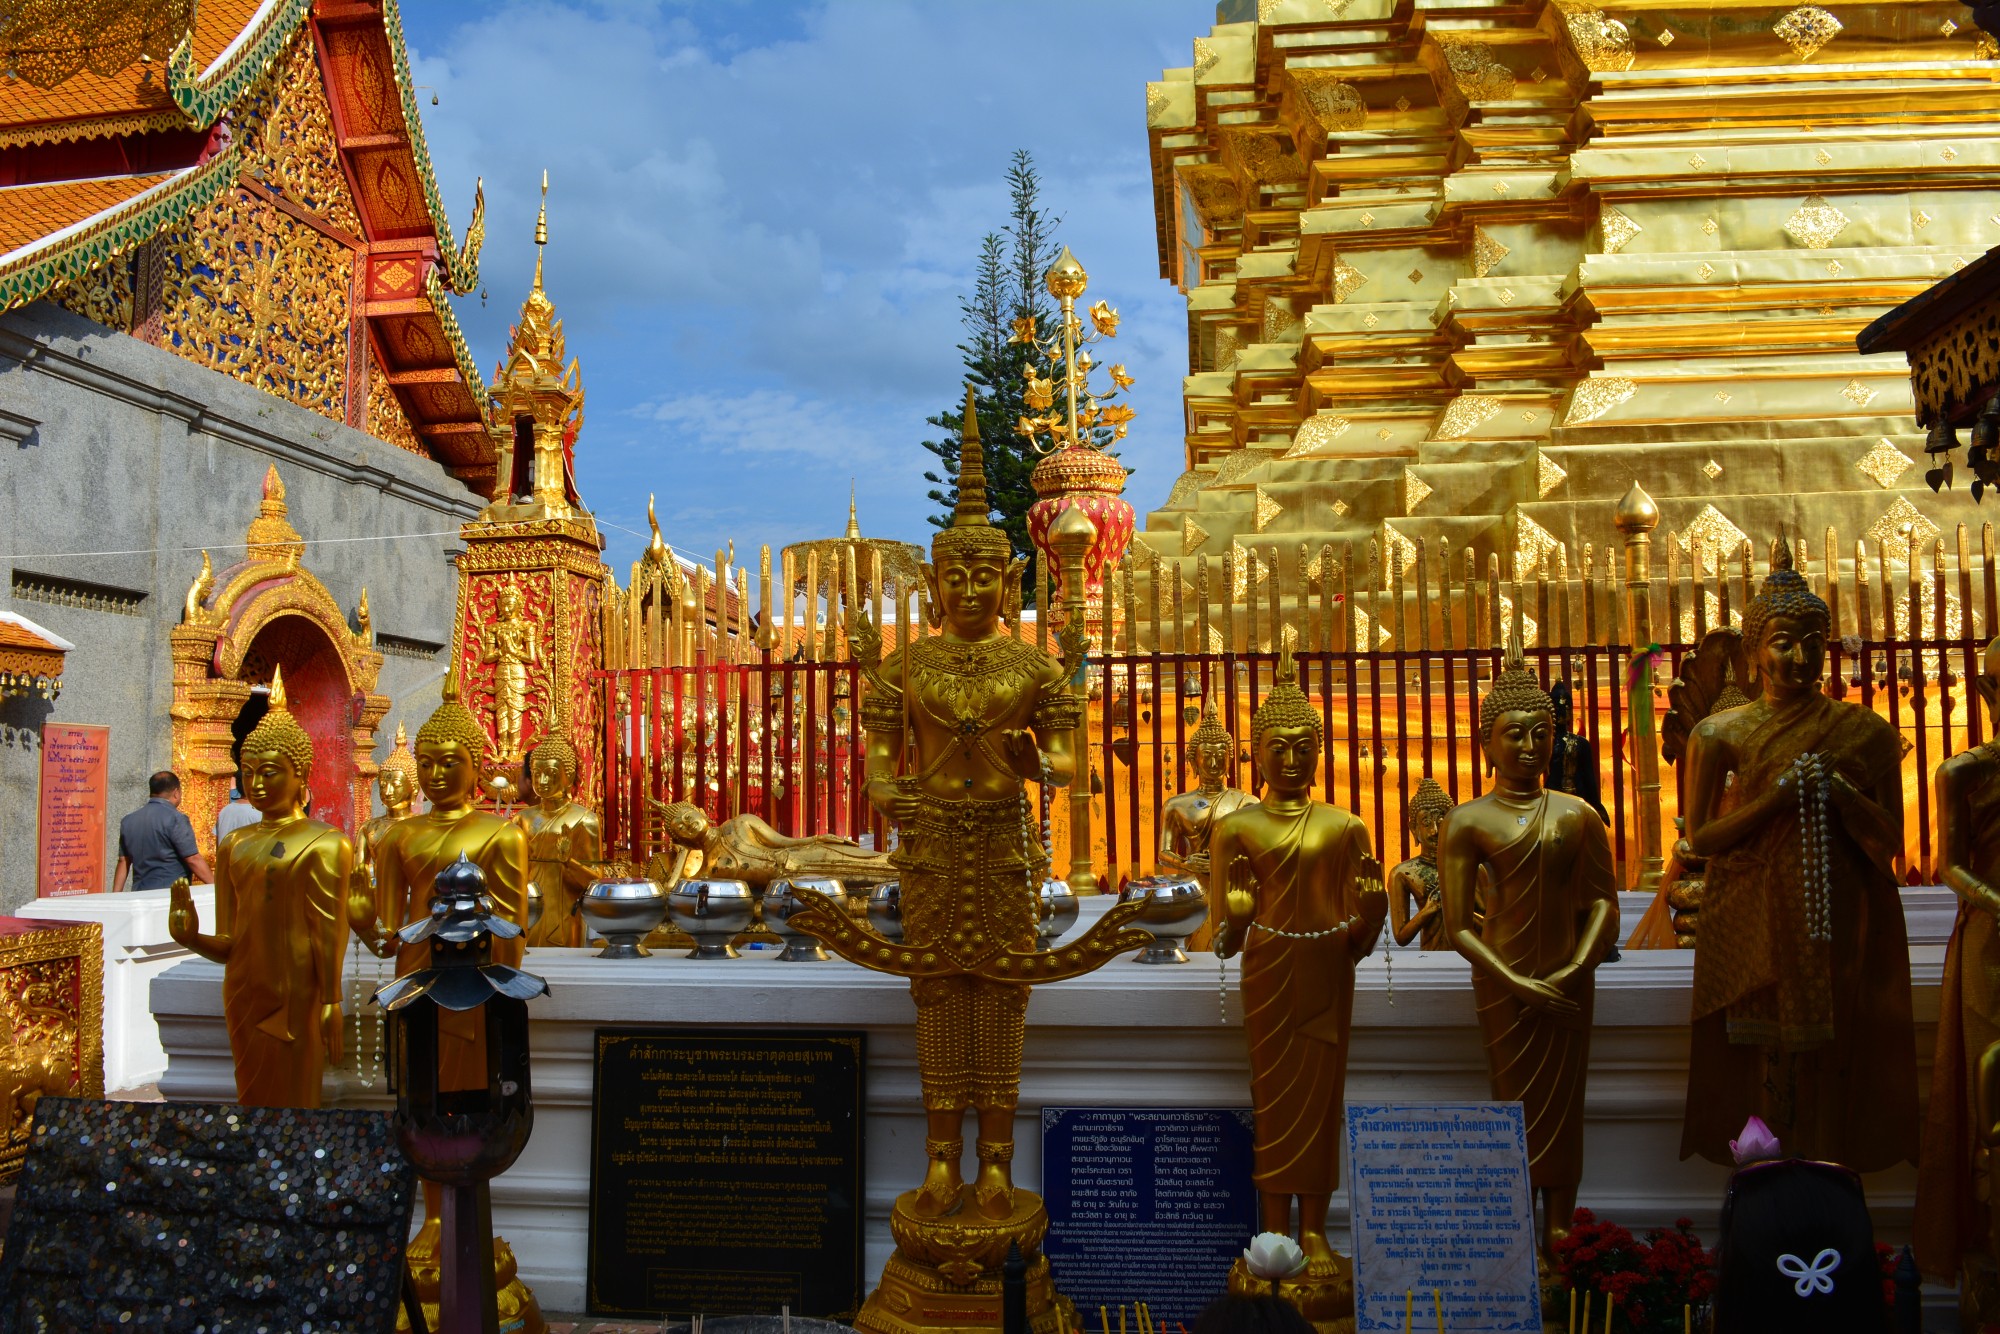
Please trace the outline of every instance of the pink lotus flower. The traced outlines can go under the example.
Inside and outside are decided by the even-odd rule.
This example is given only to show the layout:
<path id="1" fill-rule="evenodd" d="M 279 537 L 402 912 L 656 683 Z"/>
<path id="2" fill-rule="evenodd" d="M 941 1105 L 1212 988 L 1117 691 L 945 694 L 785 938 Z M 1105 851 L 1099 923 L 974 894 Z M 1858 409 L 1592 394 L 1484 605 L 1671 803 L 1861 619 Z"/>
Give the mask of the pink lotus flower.
<path id="1" fill-rule="evenodd" d="M 1735 1163 L 1740 1167 L 1753 1163 L 1782 1157 L 1782 1149 L 1778 1140 L 1765 1122 L 1753 1114 L 1748 1119 L 1739 1137 L 1729 1142 Z"/>

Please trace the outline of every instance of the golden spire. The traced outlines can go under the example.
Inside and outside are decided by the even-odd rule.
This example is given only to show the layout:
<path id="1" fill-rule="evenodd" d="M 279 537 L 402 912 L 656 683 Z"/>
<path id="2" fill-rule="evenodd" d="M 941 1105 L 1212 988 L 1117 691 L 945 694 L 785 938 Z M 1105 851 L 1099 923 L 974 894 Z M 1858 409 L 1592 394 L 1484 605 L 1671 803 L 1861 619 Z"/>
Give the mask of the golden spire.
<path id="1" fill-rule="evenodd" d="M 989 527 L 989 507 L 986 494 L 982 444 L 979 432 L 974 387 L 968 383 L 962 422 L 962 438 L 957 486 L 958 495 L 952 527 Z"/>
<path id="2" fill-rule="evenodd" d="M 859 541 L 863 537 L 859 528 L 855 494 L 855 482 L 851 478 L 850 485 L 850 511 L 845 538 L 850 541 Z"/>
<path id="3" fill-rule="evenodd" d="M 649 492 L 647 515 L 651 534 L 645 554 L 646 558 L 655 563 L 665 563 L 669 557 L 669 549 L 665 543 L 657 520 L 655 508 L 655 496 Z"/>
<path id="4" fill-rule="evenodd" d="M 546 214 L 546 203 L 548 191 L 548 173 L 544 168 L 541 187 L 541 199 L 535 231 L 535 241 L 537 248 L 536 266 L 531 290 L 539 292 L 542 288 L 543 264 L 543 249 L 547 243 L 548 237 Z"/>
<path id="5" fill-rule="evenodd" d="M 288 710 L 288 702 L 282 681 L 281 668 L 274 664 L 268 699 L 269 710 L 275 712 Z"/>

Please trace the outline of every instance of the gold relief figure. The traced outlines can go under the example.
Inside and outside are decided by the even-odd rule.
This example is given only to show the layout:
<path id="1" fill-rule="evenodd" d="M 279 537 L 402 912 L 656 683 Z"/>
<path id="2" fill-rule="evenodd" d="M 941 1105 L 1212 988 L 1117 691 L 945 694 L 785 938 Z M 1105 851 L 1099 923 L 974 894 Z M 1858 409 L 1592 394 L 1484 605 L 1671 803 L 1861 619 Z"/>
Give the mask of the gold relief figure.
<path id="1" fill-rule="evenodd" d="M 523 616 L 524 596 L 517 585 L 503 585 L 498 596 L 498 619 L 485 628 L 480 663 L 493 666 L 495 736 L 504 758 L 518 755 L 530 696 L 533 669 L 543 661 L 537 628 Z"/>
<path id="2" fill-rule="evenodd" d="M 1235 754 L 1232 739 L 1217 717 L 1214 692 L 1204 700 L 1200 723 L 1187 741 L 1187 754 L 1198 779 L 1198 788 L 1172 797 L 1161 807 L 1160 865 L 1198 877 L 1210 896 L 1210 923 L 1187 942 L 1191 949 L 1205 948 L 1212 938 L 1213 927 L 1221 920 L 1222 908 L 1210 876 L 1210 845 L 1213 829 L 1228 814 L 1258 799 L 1250 794 L 1227 785 L 1229 766 Z"/>
<path id="3" fill-rule="evenodd" d="M 216 852 L 216 934 L 202 935 L 186 879 L 174 883 L 168 929 L 178 944 L 224 965 L 223 1006 L 241 1105 L 318 1108 L 323 1069 L 341 1058 L 341 989 L 348 930 L 341 903 L 352 876 L 353 847 L 341 830 L 306 817 L 302 811 L 314 759 L 311 739 L 289 713 L 281 675 L 273 671 L 269 711 L 245 739 L 241 754 L 247 796 L 263 820 L 230 832 Z"/>
<path id="4" fill-rule="evenodd" d="M 542 900 L 542 915 L 526 936 L 526 945 L 579 947 L 585 943 L 583 920 L 575 908 L 597 875 L 596 866 L 602 855 L 602 823 L 597 813 L 572 799 L 578 764 L 574 749 L 563 736 L 549 736 L 534 748 L 528 764 L 536 804 L 522 808 L 513 818 L 527 837 L 530 878 Z"/>
<path id="5" fill-rule="evenodd" d="M 378 770 L 376 787 L 386 813 L 364 821 L 358 838 L 355 884 L 357 891 L 365 887 L 375 902 L 374 911 L 378 917 L 394 917 L 395 907 L 377 896 L 376 860 L 381 841 L 393 825 L 410 815 L 417 787 L 417 771 L 415 757 L 409 749 L 405 727 L 399 722 L 393 748 Z"/>
<path id="6" fill-rule="evenodd" d="M 1682 1154 L 1729 1162 L 1728 1138 L 1753 1114 L 1761 1116 L 1792 1153 L 1872 1172 L 1915 1156 L 1919 1137 L 1908 943 L 1893 862 L 1902 848 L 1901 745 L 1896 729 L 1865 706 L 1833 700 L 1819 690 L 1830 617 L 1779 541 L 1765 586 L 1745 609 L 1743 643 L 1762 696 L 1701 720 L 1689 736 L 1684 827 L 1690 852 L 1707 861 L 1693 972 L 1692 1035 Z"/>
<path id="7" fill-rule="evenodd" d="M 1276 683 L 1253 718 L 1253 750 L 1267 787 L 1261 803 L 1243 806 L 1217 823 L 1211 842 L 1212 864 L 1227 876 L 1226 915 L 1215 944 L 1218 956 L 1242 955 L 1240 985 L 1255 1121 L 1254 1176 L 1262 1231 L 1287 1233 L 1292 1201 L 1297 1196 L 1308 1279 L 1333 1277 L 1341 1264 L 1326 1239 L 1326 1214 L 1340 1175 L 1339 1145 L 1356 962 L 1372 951 L 1389 908 L 1365 824 L 1352 814 L 1310 795 L 1322 743 L 1321 719 L 1298 686 L 1288 643 L 1282 650 Z M 1306 1311 L 1314 1320 L 1352 1314 L 1345 1312 Z"/>
<path id="8" fill-rule="evenodd" d="M 702 809 L 688 802 L 662 803 L 648 799 L 670 841 L 684 854 L 677 859 L 680 868 L 667 885 L 697 874 L 741 880 L 760 887 L 779 877 L 832 877 L 849 884 L 869 885 L 896 879 L 898 874 L 888 854 L 871 852 L 850 839 L 835 835 L 785 836 L 758 816 L 746 813 L 718 823 L 710 820 Z"/>
<path id="9" fill-rule="evenodd" d="M 1962 1269 L 1991 1269 L 1987 1264 L 1967 1264 L 1972 1258 L 1992 1255 L 1989 1210 L 1982 1201 L 1990 1174 L 1981 1170 L 1987 1122 L 1978 1109 L 1982 1061 L 2000 1045 L 2000 742 L 1989 740 L 1943 762 L 1934 776 L 1940 852 L 1940 879 L 1960 897 L 1958 912 L 1946 951 L 1930 1092 L 1921 1145 L 1914 1232 L 1917 1261 L 1924 1272 L 1944 1282 L 1958 1279 Z M 1989 713 L 2000 723 L 2000 638 L 1988 645 L 1975 686 Z M 1999 1312 L 1977 1311 L 1961 1322 L 1968 1328 L 1992 1321 Z M 1966 1289 L 1993 1287 L 1993 1279 Z"/>
<path id="10" fill-rule="evenodd" d="M 1551 1260 L 1553 1241 L 1568 1233 L 1582 1172 L 1585 1081 L 1594 1004 L 1594 970 L 1616 939 L 1618 911 L 1607 830 L 1593 808 L 1578 797 L 1542 786 L 1554 739 L 1554 703 L 1517 658 L 1497 677 L 1482 703 L 1479 722 L 1482 748 L 1495 773 L 1494 789 L 1449 811 L 1439 834 L 1438 860 L 1445 934 L 1453 947 L 1471 962 L 1473 989 L 1495 1100 L 1523 1103 L 1532 1188 L 1542 1196 L 1541 1250 Z"/>
<path id="11" fill-rule="evenodd" d="M 1425 777 L 1409 803 L 1410 828 L 1418 843 L 1418 854 L 1391 870 L 1387 883 L 1392 932 L 1397 945 L 1407 945 L 1420 938 L 1423 950 L 1441 950 L 1453 948 L 1443 928 L 1442 900 L 1437 860 L 1438 835 L 1443 819 L 1456 805 L 1433 778 Z"/>

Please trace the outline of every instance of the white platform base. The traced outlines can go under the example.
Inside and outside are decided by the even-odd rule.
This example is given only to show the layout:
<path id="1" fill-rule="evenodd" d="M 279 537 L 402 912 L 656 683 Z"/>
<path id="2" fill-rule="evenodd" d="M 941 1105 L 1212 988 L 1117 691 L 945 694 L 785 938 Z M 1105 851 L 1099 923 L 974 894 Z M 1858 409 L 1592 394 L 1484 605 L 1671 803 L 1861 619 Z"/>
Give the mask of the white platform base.
<path id="1" fill-rule="evenodd" d="M 878 1274 L 891 1248 L 886 1219 L 894 1196 L 920 1179 L 924 1133 L 914 1052 L 913 1010 L 905 984 L 841 962 L 784 965 L 769 952 L 702 964 L 673 956 L 618 963 L 596 960 L 587 950 L 531 950 L 526 966 L 548 978 L 553 995 L 532 1004 L 536 1130 L 521 1160 L 493 1186 L 495 1220 L 546 1310 L 583 1310 L 589 1166 L 592 1032 L 597 1026 L 656 1024 L 787 1030 L 842 1028 L 867 1030 L 867 1274 Z M 1228 1023 L 1217 1022 L 1217 971 L 1209 955 L 1187 966 L 1151 967 L 1123 959 L 1086 978 L 1036 989 L 1030 1009 L 1015 1166 L 1021 1185 L 1040 1187 L 1039 1112 L 1044 1105 L 1246 1107 L 1247 1067 L 1232 965 Z M 1688 1215 L 1711 1244 L 1727 1174 L 1721 1167 L 1677 1160 L 1685 1077 L 1691 952 L 1633 952 L 1600 970 L 1588 1097 L 1583 1205 L 1638 1231 Z M 1455 956 L 1398 950 L 1391 968 L 1379 952 L 1359 969 L 1348 1090 L 1363 1100 L 1466 1100 L 1488 1095 L 1466 964 Z M 152 1003 L 171 1062 L 161 1090 L 172 1099 L 227 1101 L 234 1097 L 230 1061 L 220 1014 L 220 967 L 195 959 L 171 970 L 153 985 Z M 1910 892 L 1918 1050 L 1926 1088 L 1949 906 L 1942 891 Z M 1909 1233 L 1915 1171 L 1906 1167 L 1870 1177 L 1867 1186 L 1882 1240 L 1901 1242 Z M 363 1090 L 343 1071 L 329 1074 L 328 1105 L 388 1105 L 384 1089 Z M 1334 1209 L 1335 1228 L 1344 1232 L 1345 1198 Z"/>
<path id="2" fill-rule="evenodd" d="M 152 979 L 192 955 L 172 940 L 167 929 L 170 890 L 159 890 L 37 898 L 23 909 L 21 916 L 38 919 L 99 922 L 103 929 L 103 956 L 105 1089 L 115 1092 L 139 1088 L 159 1081 L 169 1064 L 148 1005 Z M 213 929 L 214 886 L 192 886 L 192 895 L 203 923 Z"/>

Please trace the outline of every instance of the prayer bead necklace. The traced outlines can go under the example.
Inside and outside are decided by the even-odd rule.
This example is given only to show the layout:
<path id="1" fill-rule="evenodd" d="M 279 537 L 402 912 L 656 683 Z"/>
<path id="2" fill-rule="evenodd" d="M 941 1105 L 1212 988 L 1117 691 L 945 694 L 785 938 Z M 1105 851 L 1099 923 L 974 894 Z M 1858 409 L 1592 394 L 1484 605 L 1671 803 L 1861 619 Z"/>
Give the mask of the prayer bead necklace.
<path id="1" fill-rule="evenodd" d="M 1831 942 L 1831 876 L 1828 816 L 1831 794 L 1831 772 L 1820 756 L 1810 753 L 1795 758 L 1788 773 L 1780 779 L 1780 788 L 1796 781 L 1799 804 L 1801 885 L 1807 938 L 1814 943 Z"/>
<path id="2" fill-rule="evenodd" d="M 1360 925 L 1362 918 L 1356 915 L 1332 927 L 1312 932 L 1296 933 L 1283 930 L 1253 919 L 1246 930 L 1261 930 L 1270 935 L 1289 940 L 1306 941 L 1323 939 L 1352 929 Z M 1227 1023 L 1227 958 L 1218 954 L 1218 1023 Z"/>

